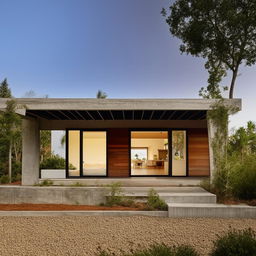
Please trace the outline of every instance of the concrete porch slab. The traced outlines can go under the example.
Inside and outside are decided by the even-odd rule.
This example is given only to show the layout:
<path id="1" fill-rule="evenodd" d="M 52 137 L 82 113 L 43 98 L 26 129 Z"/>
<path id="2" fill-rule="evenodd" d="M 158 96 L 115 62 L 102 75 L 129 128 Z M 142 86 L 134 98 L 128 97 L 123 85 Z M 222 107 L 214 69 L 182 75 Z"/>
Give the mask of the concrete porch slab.
<path id="1" fill-rule="evenodd" d="M 119 182 L 125 187 L 159 187 L 164 186 L 168 187 L 173 186 L 175 187 L 180 186 L 198 186 L 200 183 L 204 178 L 198 177 L 162 177 L 132 177 L 128 178 L 97 178 L 75 179 L 50 179 L 53 183 L 53 185 L 71 185 L 77 183 L 77 182 L 84 185 L 89 186 L 102 186 L 117 182 Z M 44 180 L 45 179 L 40 179 L 40 182 Z"/>

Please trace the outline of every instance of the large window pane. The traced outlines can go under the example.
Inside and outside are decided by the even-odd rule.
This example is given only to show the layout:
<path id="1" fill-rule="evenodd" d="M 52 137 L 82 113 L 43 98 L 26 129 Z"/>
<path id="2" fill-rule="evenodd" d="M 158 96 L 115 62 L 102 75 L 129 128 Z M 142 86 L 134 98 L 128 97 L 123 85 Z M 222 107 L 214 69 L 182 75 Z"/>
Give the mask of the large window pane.
<path id="1" fill-rule="evenodd" d="M 156 175 L 154 176 L 169 175 L 168 158 L 168 132 L 164 131 L 132 131 L 131 134 L 131 175 L 135 176 L 139 176 L 141 175 L 145 176 Z"/>
<path id="2" fill-rule="evenodd" d="M 176 130 L 177 131 L 172 131 L 172 175 L 175 176 L 186 176 L 186 163 L 187 159 L 186 152 L 186 131 Z"/>
<path id="3" fill-rule="evenodd" d="M 106 138 L 107 136 L 105 131 L 87 131 L 83 132 L 83 175 L 86 176 L 106 176 Z"/>
<path id="4" fill-rule="evenodd" d="M 80 176 L 80 131 L 76 130 L 72 131 L 68 131 L 68 152 L 69 170 L 69 176 Z"/>

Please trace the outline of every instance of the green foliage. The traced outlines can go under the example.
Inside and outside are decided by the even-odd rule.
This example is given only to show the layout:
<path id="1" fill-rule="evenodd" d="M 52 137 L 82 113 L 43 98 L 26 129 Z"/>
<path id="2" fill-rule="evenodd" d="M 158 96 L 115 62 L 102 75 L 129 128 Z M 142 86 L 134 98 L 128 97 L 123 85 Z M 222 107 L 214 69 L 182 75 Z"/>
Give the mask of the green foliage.
<path id="1" fill-rule="evenodd" d="M 121 256 L 199 256 L 199 254 L 190 246 L 185 245 L 177 246 L 173 246 L 171 247 L 164 244 L 154 244 L 147 248 L 129 252 L 131 253 L 126 253 L 128 254 L 122 253 Z M 113 256 L 116 254 L 104 251 L 100 251 L 99 256 Z"/>
<path id="2" fill-rule="evenodd" d="M 234 163 L 230 169 L 229 174 L 229 185 L 232 195 L 237 198 L 247 200 L 256 199 L 256 156 L 254 153 L 253 155 L 249 155 L 244 157 L 243 161 L 240 161 L 235 158 Z"/>
<path id="3" fill-rule="evenodd" d="M 146 207 L 148 210 L 167 210 L 168 208 L 168 207 L 164 200 L 161 199 L 158 194 L 154 189 L 151 189 L 148 194 L 147 200 Z"/>
<path id="4" fill-rule="evenodd" d="M 49 130 L 41 130 L 40 133 L 40 151 L 41 161 L 42 161 L 47 158 L 51 157 L 51 131 Z"/>
<path id="5" fill-rule="evenodd" d="M 0 98 L 10 98 L 12 97 L 11 92 L 11 88 L 10 90 L 6 77 L 0 84 Z"/>
<path id="6" fill-rule="evenodd" d="M 51 155 L 50 157 L 43 160 L 40 164 L 40 169 L 65 169 L 66 167 L 66 163 L 65 159 L 58 155 Z M 75 169 L 75 167 L 71 164 L 70 163 L 69 169 Z"/>
<path id="7" fill-rule="evenodd" d="M 6 184 L 10 182 L 10 179 L 8 175 L 4 175 L 0 177 L 0 184 Z"/>
<path id="8" fill-rule="evenodd" d="M 255 154 L 256 152 L 256 124 L 251 121 L 249 121 L 246 128 L 242 127 L 236 130 L 234 134 L 230 136 L 229 141 L 229 145 L 228 149 L 229 155 L 234 155 L 238 156 L 242 160 L 246 155 Z"/>
<path id="9" fill-rule="evenodd" d="M 100 90 L 98 90 L 96 97 L 98 99 L 103 99 L 107 98 L 107 94 L 104 92 Z"/>
<path id="10" fill-rule="evenodd" d="M 256 14 L 256 1 L 211 0 L 207 1 L 197 0 L 177 0 L 170 8 L 170 13 L 166 10 L 161 11 L 163 15 L 167 16 L 166 21 L 172 34 L 182 40 L 180 51 L 198 57 L 206 58 L 207 61 L 205 66 L 208 70 L 210 76 L 208 81 L 210 88 L 209 95 L 213 94 L 219 96 L 219 90 L 218 83 L 226 73 L 227 69 L 232 72 L 232 77 L 230 85 L 229 97 L 233 99 L 233 91 L 239 68 L 242 63 L 249 66 L 255 64 L 256 60 L 256 53 L 255 49 L 256 45 L 256 22 L 255 18 Z"/>
<path id="11" fill-rule="evenodd" d="M 38 184 L 35 184 L 35 186 L 52 186 L 53 185 L 53 181 L 47 179 L 45 180 L 44 180 Z"/>
<path id="12" fill-rule="evenodd" d="M 106 205 L 109 206 L 120 205 L 122 201 L 124 196 L 123 194 L 123 190 L 120 182 L 117 182 L 110 184 L 106 186 L 108 190 L 109 194 L 106 198 Z"/>
<path id="13" fill-rule="evenodd" d="M 214 247 L 212 253 L 209 255 L 214 256 L 255 256 L 256 254 L 256 234 L 250 229 L 246 229 L 248 230 L 240 231 L 236 231 L 234 230 L 229 232 L 223 236 L 219 236 L 217 241 L 214 242 Z"/>
<path id="14" fill-rule="evenodd" d="M 77 182 L 70 185 L 72 187 L 84 187 L 85 185 L 79 182 Z"/>
<path id="15" fill-rule="evenodd" d="M 21 147 L 18 142 L 21 142 L 21 117 L 16 113 L 16 109 L 18 108 L 17 104 L 15 100 L 8 100 L 6 103 L 6 110 L 0 114 L 0 163 L 1 161 L 0 168 L 0 174 L 7 174 L 9 169 L 10 180 L 12 177 L 11 171 L 13 166 L 9 166 L 9 159 L 12 164 L 12 156 L 15 152 L 15 159 L 20 161 L 21 151 Z M 10 151 L 10 155 L 8 154 Z"/>
<path id="16" fill-rule="evenodd" d="M 112 207 L 113 206 L 121 206 L 128 207 L 135 206 L 135 201 L 124 196 L 123 190 L 120 182 L 116 182 L 106 186 L 107 189 L 109 194 L 106 197 L 106 201 L 105 205 L 108 206 Z"/>

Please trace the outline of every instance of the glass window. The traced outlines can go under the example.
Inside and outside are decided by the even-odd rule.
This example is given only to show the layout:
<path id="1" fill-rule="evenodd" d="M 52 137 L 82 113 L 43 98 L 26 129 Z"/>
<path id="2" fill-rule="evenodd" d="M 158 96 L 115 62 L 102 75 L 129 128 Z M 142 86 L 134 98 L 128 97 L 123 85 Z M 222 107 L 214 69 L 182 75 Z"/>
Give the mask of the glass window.
<path id="1" fill-rule="evenodd" d="M 169 174 L 168 159 L 168 131 L 133 131 L 131 134 L 131 176 L 149 176 L 151 175 L 156 176 L 167 175 Z"/>
<path id="2" fill-rule="evenodd" d="M 68 133 L 68 159 L 69 167 L 68 172 L 69 170 L 69 176 L 80 176 L 80 131 L 78 130 L 69 130 Z"/>
<path id="3" fill-rule="evenodd" d="M 83 175 L 86 176 L 106 176 L 107 164 L 106 157 L 107 135 L 105 131 L 84 131 L 83 134 Z"/>
<path id="4" fill-rule="evenodd" d="M 172 131 L 172 175 L 175 176 L 186 176 L 186 157 L 187 159 L 186 152 L 186 131 L 178 130 L 174 130 L 176 131 Z"/>

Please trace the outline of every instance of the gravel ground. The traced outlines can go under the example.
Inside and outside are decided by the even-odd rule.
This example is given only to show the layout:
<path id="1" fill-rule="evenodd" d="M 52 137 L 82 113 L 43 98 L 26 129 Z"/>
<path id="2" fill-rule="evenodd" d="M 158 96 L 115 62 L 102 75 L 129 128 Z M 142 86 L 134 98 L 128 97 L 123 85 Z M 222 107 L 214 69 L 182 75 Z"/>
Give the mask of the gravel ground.
<path id="1" fill-rule="evenodd" d="M 169 245 L 186 243 L 194 246 L 203 255 L 207 255 L 212 246 L 212 242 L 216 237 L 217 234 L 222 234 L 230 228 L 243 229 L 249 227 L 256 231 L 256 219 L 205 219 L 201 218 L 195 219 L 176 219 L 138 216 L 130 217 L 96 217 L 0 217 L 0 255 L 8 256 L 23 255 L 29 256 L 60 255 L 95 255 L 98 249 L 108 249 L 113 252 L 120 253 L 121 250 L 128 251 L 155 243 L 164 243 Z"/>

